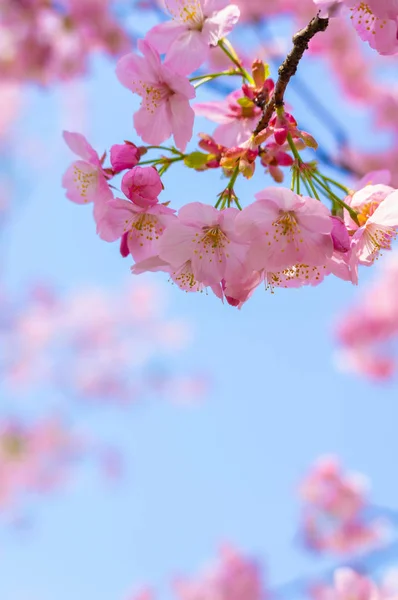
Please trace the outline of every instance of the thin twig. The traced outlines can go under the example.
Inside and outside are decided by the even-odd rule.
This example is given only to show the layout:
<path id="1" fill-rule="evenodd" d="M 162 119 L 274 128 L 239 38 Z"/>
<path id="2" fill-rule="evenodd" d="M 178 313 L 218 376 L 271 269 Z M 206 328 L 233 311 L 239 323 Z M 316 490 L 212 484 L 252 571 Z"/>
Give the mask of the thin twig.
<path id="1" fill-rule="evenodd" d="M 261 119 L 258 124 L 254 132 L 255 136 L 267 127 L 275 108 L 283 107 L 284 103 L 284 94 L 291 78 L 296 72 L 300 61 L 308 47 L 310 40 L 319 32 L 325 31 L 329 23 L 328 19 L 322 18 L 316 15 L 305 28 L 296 33 L 293 37 L 293 48 L 279 68 L 278 71 L 279 76 L 275 86 L 274 92 L 265 109 Z"/>

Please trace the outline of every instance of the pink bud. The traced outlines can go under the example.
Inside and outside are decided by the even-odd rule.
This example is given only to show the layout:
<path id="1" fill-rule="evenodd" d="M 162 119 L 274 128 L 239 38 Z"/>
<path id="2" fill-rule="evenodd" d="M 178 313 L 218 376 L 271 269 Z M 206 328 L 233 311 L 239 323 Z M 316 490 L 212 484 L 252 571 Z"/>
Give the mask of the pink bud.
<path id="1" fill-rule="evenodd" d="M 121 186 L 122 190 L 126 197 L 139 206 L 145 208 L 151 205 L 155 205 L 158 201 L 158 196 L 162 190 L 163 186 L 159 175 L 157 171 L 154 167 L 141 167 L 137 166 L 130 170 L 123 176 Z"/>
<path id="2" fill-rule="evenodd" d="M 124 170 L 129 169 L 137 165 L 140 159 L 141 154 L 139 149 L 133 144 L 128 142 L 124 144 L 118 145 L 112 145 L 110 152 L 110 158 L 113 169 L 116 174 Z"/>

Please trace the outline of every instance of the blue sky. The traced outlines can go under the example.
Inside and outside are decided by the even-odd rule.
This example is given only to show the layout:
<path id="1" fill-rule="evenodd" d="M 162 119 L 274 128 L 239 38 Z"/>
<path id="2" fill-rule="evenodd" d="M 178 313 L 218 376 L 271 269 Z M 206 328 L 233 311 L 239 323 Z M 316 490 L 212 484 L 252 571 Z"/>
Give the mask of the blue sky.
<path id="1" fill-rule="evenodd" d="M 106 486 L 90 463 L 82 466 L 70 488 L 30 503 L 33 526 L 19 533 L 5 528 L 0 533 L 0 600 L 123 600 L 131 588 L 150 582 L 163 590 L 170 575 L 196 573 L 215 556 L 221 543 L 227 540 L 264 561 L 266 575 L 274 585 L 304 572 L 314 572 L 325 563 L 298 551 L 296 531 L 298 514 L 297 485 L 301 476 L 320 453 L 338 453 L 348 468 L 363 472 L 372 480 L 375 503 L 398 508 L 398 489 L 394 474 L 398 451 L 396 386 L 377 386 L 337 373 L 333 366 L 332 322 L 340 310 L 356 297 L 358 290 L 343 282 L 329 278 L 319 288 L 270 292 L 259 289 L 241 311 L 225 306 L 210 294 L 183 294 L 161 274 L 152 277 L 166 288 L 170 303 L 170 314 L 185 317 L 194 324 L 195 341 L 181 360 L 181 366 L 210 373 L 213 384 L 202 406 L 183 408 L 159 400 L 126 414 L 112 409 L 75 411 L 77 426 L 123 448 L 128 466 L 125 480 L 112 487 Z M 27 169 L 16 161 L 15 171 L 18 181 L 15 209 L 3 243 L 3 275 L 7 286 L 16 293 L 35 278 L 48 279 L 65 291 L 89 284 L 120 287 L 129 275 L 129 262 L 120 258 L 117 245 L 106 244 L 96 237 L 90 209 L 67 202 L 59 182 L 72 157 L 61 138 L 61 128 L 82 129 L 99 152 L 127 138 L 134 140 L 132 114 L 138 101 L 116 82 L 112 63 L 100 58 L 94 62 L 92 76 L 77 88 L 86 95 L 88 119 L 82 121 L 73 109 L 74 88 L 66 99 L 64 90 L 30 90 L 17 139 L 37 138 L 46 150 L 45 166 Z M 212 203 L 223 185 L 218 173 L 198 174 L 179 167 L 166 175 L 163 197 L 177 207 L 186 202 L 201 201 Z M 271 183 L 260 172 L 251 182 L 239 181 L 238 192 L 243 204 L 250 202 L 254 192 Z M 348 113 L 357 143 L 370 144 L 363 128 L 368 114 L 352 109 Z M 331 82 L 323 80 L 322 92 L 343 111 Z M 309 64 L 302 74 L 315 84 L 321 75 L 320 68 Z M 29 399 L 29 406 L 48 406 L 52 399 L 38 394 Z M 307 127 L 315 122 L 311 114 L 300 110 Z M 201 119 L 198 132 L 212 125 Z"/>

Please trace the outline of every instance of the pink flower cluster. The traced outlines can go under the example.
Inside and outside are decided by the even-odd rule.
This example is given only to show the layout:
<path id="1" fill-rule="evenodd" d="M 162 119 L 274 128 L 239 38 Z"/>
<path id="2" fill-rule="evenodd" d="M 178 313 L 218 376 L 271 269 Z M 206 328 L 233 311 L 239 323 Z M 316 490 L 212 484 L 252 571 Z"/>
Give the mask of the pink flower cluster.
<path id="1" fill-rule="evenodd" d="M 2 79 L 23 81 L 30 80 L 46 84 L 54 80 L 66 80 L 81 74 L 85 71 L 88 54 L 95 50 L 103 50 L 113 55 L 119 54 L 128 49 L 129 41 L 127 34 L 112 14 L 112 0 L 62 0 L 58 1 L 38 0 L 18 1 L 0 0 L 0 70 Z"/>
<path id="2" fill-rule="evenodd" d="M 82 289 L 63 298 L 49 288 L 37 286 L 18 307 L 6 298 L 2 299 L 3 320 L 0 328 L 1 370 L 3 383 L 15 393 L 51 386 L 62 390 L 71 397 L 88 401 L 99 401 L 118 404 L 131 404 L 150 394 L 161 395 L 179 401 L 191 401 L 201 396 L 206 386 L 202 376 L 184 372 L 174 375 L 170 356 L 186 347 L 190 336 L 187 324 L 181 320 L 166 318 L 159 289 L 147 284 L 139 284 L 109 293 L 101 289 Z M 157 366 L 160 360 L 163 366 L 159 373 Z"/>
<path id="3" fill-rule="evenodd" d="M 82 440 L 71 434 L 60 421 L 53 418 L 48 418 L 29 425 L 13 418 L 1 420 L 0 429 L 0 476 L 1 480 L 0 499 L 0 511 L 4 512 L 15 508 L 26 495 L 46 493 L 63 484 L 69 474 L 70 468 L 85 450 Z"/>
<path id="4" fill-rule="evenodd" d="M 379 381 L 388 380 L 397 374 L 398 366 L 398 359 L 394 350 L 394 343 L 398 335 L 398 309 L 396 299 L 398 276 L 398 260 L 396 254 L 392 254 L 384 264 L 376 279 L 368 288 L 363 291 L 359 300 L 342 315 L 337 323 L 336 336 L 340 346 L 337 357 L 337 366 L 343 370 L 355 373 Z"/>
<path id="5" fill-rule="evenodd" d="M 338 461 L 335 457 L 322 457 L 316 463 L 300 485 L 300 496 L 304 502 L 302 518 L 303 533 L 306 544 L 312 549 L 319 551 L 327 551 L 337 553 L 349 553 L 356 552 L 372 545 L 382 542 L 386 531 L 386 524 L 379 519 L 367 521 L 364 511 L 368 502 L 364 478 L 359 474 L 344 474 Z"/>
<path id="6" fill-rule="evenodd" d="M 310 133 L 300 130 L 294 117 L 282 107 L 274 110 L 262 131 L 256 131 L 264 110 L 274 93 L 274 83 L 268 76 L 268 67 L 259 59 L 253 60 L 250 74 L 227 38 L 239 19 L 239 7 L 222 0 L 169 0 L 165 6 L 172 19 L 152 28 L 138 44 L 140 54 L 132 53 L 120 59 L 116 71 L 121 83 L 141 98 L 141 106 L 134 116 L 135 131 L 148 146 L 138 147 L 130 142 L 113 146 L 110 152 L 110 166 L 105 166 L 105 153 L 101 158 L 80 134 L 64 132 L 66 143 L 79 157 L 66 172 L 63 181 L 69 199 L 80 204 L 93 201 L 98 234 L 107 242 L 119 241 L 122 256 L 131 255 L 135 262 L 131 272 L 164 271 L 183 290 L 196 292 L 208 288 L 231 305 L 241 307 L 262 282 L 272 291 L 275 287 L 293 288 L 319 284 L 330 274 L 356 285 L 359 265 L 370 266 L 382 251 L 389 249 L 398 229 L 398 191 L 384 182 L 384 174 L 370 173 L 355 192 L 322 175 L 315 162 L 305 163 L 298 152 L 306 147 L 317 149 L 317 143 Z M 197 171 L 220 168 L 230 180 L 213 207 L 200 202 L 190 202 L 177 212 L 166 202 L 158 201 L 163 188 L 161 176 L 177 161 Z M 268 187 L 257 193 L 254 202 L 242 209 L 233 187 L 240 174 L 249 179 L 254 173 L 257 160 L 278 183 L 283 180 L 283 167 L 291 167 L 292 189 Z M 201 102 L 191 107 L 198 85 L 222 75 L 242 77 L 243 85 L 221 102 Z M 187 77 L 191 72 L 201 67 L 217 45 L 231 62 L 231 68 L 220 73 Z M 199 152 L 185 153 L 192 136 L 195 115 L 208 117 L 219 124 L 212 136 L 200 133 Z M 109 180 L 125 171 L 121 183 L 122 197 L 115 197 Z M 141 158 L 153 149 L 169 151 L 172 155 L 150 160 Z M 158 146 L 174 136 L 175 147 Z M 332 204 L 327 207 L 320 200 L 319 192 Z"/>
<path id="7" fill-rule="evenodd" d="M 318 285 L 329 273 L 356 284 L 358 264 L 371 265 L 382 250 L 389 249 L 398 227 L 398 191 L 384 184 L 370 184 L 346 197 L 345 221 L 332 215 L 326 206 L 314 198 L 299 195 L 285 188 L 267 188 L 257 194 L 255 202 L 241 210 L 232 207 L 222 210 L 197 202 L 184 205 L 177 214 L 165 203 L 160 203 L 158 197 L 164 187 L 156 168 L 135 166 L 128 168 L 137 162 L 141 150 L 131 144 L 113 147 L 111 151 L 112 168 L 105 169 L 95 152 L 80 135 L 67 133 L 66 138 L 71 148 L 86 160 L 73 163 L 63 178 L 68 197 L 78 203 L 94 201 L 94 214 L 99 235 L 108 242 L 120 240 L 122 256 L 131 255 L 136 262 L 131 271 L 136 274 L 148 271 L 165 271 L 180 288 L 186 291 L 200 291 L 209 286 L 219 298 L 225 297 L 230 304 L 240 307 L 263 280 L 270 287 L 300 287 L 306 285 Z M 125 198 L 113 198 L 106 178 L 116 170 L 120 172 L 124 166 L 126 171 L 122 179 L 122 188 Z M 372 182 L 384 177 L 384 173 L 373 173 L 368 176 Z M 357 218 L 355 223 L 347 210 L 356 210 Z"/>

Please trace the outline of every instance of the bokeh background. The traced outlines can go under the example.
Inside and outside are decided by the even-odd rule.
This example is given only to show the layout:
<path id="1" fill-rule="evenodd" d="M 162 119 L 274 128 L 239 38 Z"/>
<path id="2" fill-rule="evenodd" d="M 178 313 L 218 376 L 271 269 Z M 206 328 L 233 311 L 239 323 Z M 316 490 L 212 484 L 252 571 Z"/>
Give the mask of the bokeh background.
<path id="1" fill-rule="evenodd" d="M 89 449 L 73 467 L 65 482 L 49 493 L 32 493 L 5 510 L 0 531 L 0 599 L 9 600 L 126 600 L 133 590 L 150 583 L 163 599 L 171 597 L 168 583 L 174 575 L 192 576 L 213 560 L 224 542 L 261 561 L 270 590 L 298 577 L 321 574 L 343 559 L 304 551 L 299 531 L 300 505 L 298 490 L 302 477 L 321 454 L 337 454 L 345 467 L 365 474 L 371 482 L 373 504 L 398 510 L 398 486 L 395 473 L 398 453 L 397 418 L 397 390 L 394 381 L 372 382 L 337 369 L 334 325 L 341 313 L 354 302 L 377 270 L 362 273 L 359 289 L 332 277 L 316 288 L 268 291 L 260 288 L 240 311 L 222 303 L 211 294 L 184 294 L 162 274 L 130 276 L 130 260 L 120 258 L 117 244 L 106 244 L 96 236 L 91 206 L 82 207 L 68 202 L 61 187 L 62 176 L 73 157 L 61 138 L 63 129 L 83 132 L 99 153 L 125 139 L 135 140 L 131 117 L 139 102 L 115 80 L 115 60 L 95 54 L 85 77 L 63 84 L 20 87 L 21 108 L 2 149 L 2 168 L 10 185 L 2 230 L 1 261 L 1 286 L 9 300 L 3 314 L 26 310 L 26 293 L 40 282 L 66 298 L 82 290 L 99 289 L 127 302 L 126 285 L 144 289 L 161 308 L 163 322 L 176 323 L 183 341 L 174 344 L 170 333 L 170 348 L 143 361 L 140 372 L 145 381 L 176 378 L 166 391 L 150 385 L 127 404 L 82 399 L 64 384 L 14 386 L 4 374 L 0 414 L 4 420 L 15 414 L 30 424 L 48 414 L 60 416 L 74 432 L 90 440 Z M 370 136 L 368 109 L 348 102 L 320 62 L 307 57 L 300 67 L 300 78 L 332 109 L 358 148 L 372 150 L 387 143 L 389 135 Z M 163 197 L 176 207 L 195 201 L 212 203 L 223 186 L 219 172 L 195 173 L 178 166 L 166 175 Z M 300 90 L 292 86 L 290 98 L 297 118 L 330 150 L 335 142 L 327 127 L 322 129 Z M 158 17 L 156 13 L 122 7 L 132 33 L 144 33 Z M 251 201 L 254 193 L 272 181 L 259 171 L 251 181 L 241 180 L 236 188 L 243 204 Z M 292 21 L 284 17 L 267 24 L 275 38 L 287 45 Z M 394 548 L 373 562 L 364 563 L 372 570 L 394 565 Z M 249 26 L 235 37 L 242 46 L 254 44 Z M 202 86 L 198 99 L 213 100 L 220 91 Z M 196 131 L 210 131 L 214 124 L 197 118 Z M 138 357 L 145 343 L 145 326 L 135 342 Z M 348 173 L 339 172 L 342 181 L 353 183 Z M 113 457 L 116 465 L 102 464 Z"/>

